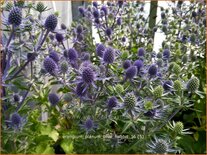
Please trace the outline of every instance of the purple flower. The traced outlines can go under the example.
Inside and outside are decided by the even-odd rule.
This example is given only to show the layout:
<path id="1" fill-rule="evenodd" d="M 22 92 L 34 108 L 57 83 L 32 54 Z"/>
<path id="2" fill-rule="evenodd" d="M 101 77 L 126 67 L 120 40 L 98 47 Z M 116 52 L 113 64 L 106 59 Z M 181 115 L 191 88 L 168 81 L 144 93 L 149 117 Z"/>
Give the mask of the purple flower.
<path id="1" fill-rule="evenodd" d="M 75 62 L 78 58 L 78 54 L 76 50 L 73 48 L 69 48 L 68 51 L 68 57 L 71 62 Z"/>
<path id="2" fill-rule="evenodd" d="M 105 50 L 105 46 L 102 44 L 98 44 L 96 48 L 96 52 L 99 57 L 103 57 L 103 54 Z"/>
<path id="3" fill-rule="evenodd" d="M 53 14 L 52 14 L 47 17 L 44 25 L 46 29 L 50 31 L 54 31 L 56 27 L 58 22 L 57 17 Z"/>
<path id="4" fill-rule="evenodd" d="M 90 60 L 90 54 L 86 52 L 84 52 L 83 54 L 82 52 L 81 59 L 84 61 Z"/>
<path id="5" fill-rule="evenodd" d="M 152 76 L 156 76 L 157 74 L 157 69 L 156 65 L 151 65 L 148 70 L 149 75 Z"/>
<path id="6" fill-rule="evenodd" d="M 120 16 L 117 20 L 117 25 L 121 26 L 120 25 L 122 24 L 122 20 Z"/>
<path id="7" fill-rule="evenodd" d="M 129 60 L 125 60 L 123 63 L 123 68 L 126 69 L 130 67 L 131 65 L 131 61 Z"/>
<path id="8" fill-rule="evenodd" d="M 138 49 L 138 57 L 141 57 L 145 55 L 145 49 L 141 47 L 141 48 Z"/>
<path id="9" fill-rule="evenodd" d="M 14 102 L 19 102 L 20 100 L 20 96 L 18 94 L 14 94 L 13 96 Z"/>
<path id="10" fill-rule="evenodd" d="M 52 40 L 54 40 L 54 35 L 53 34 L 49 34 L 49 38 Z"/>
<path id="11" fill-rule="evenodd" d="M 83 7 L 79 7 L 78 9 L 81 15 L 84 16 L 85 11 Z"/>
<path id="12" fill-rule="evenodd" d="M 85 67 L 84 69 L 83 67 L 82 76 L 82 80 L 87 84 L 88 84 L 92 83 L 95 79 L 95 75 L 93 70 L 89 67 Z"/>
<path id="13" fill-rule="evenodd" d="M 76 31 L 78 35 L 79 34 L 83 32 L 83 27 L 80 25 L 79 25 L 76 27 Z"/>
<path id="14" fill-rule="evenodd" d="M 122 42 L 126 42 L 126 37 L 122 37 Z"/>
<path id="15" fill-rule="evenodd" d="M 58 63 L 60 59 L 59 60 L 59 56 L 56 51 L 52 51 L 49 53 L 49 57 L 53 59 L 56 63 Z"/>
<path id="16" fill-rule="evenodd" d="M 62 34 L 58 33 L 56 33 L 56 40 L 59 42 L 63 42 L 64 38 Z"/>
<path id="17" fill-rule="evenodd" d="M 22 120 L 21 116 L 17 113 L 13 113 L 11 116 L 11 122 L 12 126 L 19 127 L 21 125 L 22 121 Z"/>
<path id="18" fill-rule="evenodd" d="M 107 103 L 107 107 L 109 111 L 110 111 L 117 106 L 118 102 L 117 103 L 117 98 L 113 96 L 114 97 L 109 98 L 108 102 Z"/>
<path id="19" fill-rule="evenodd" d="M 84 37 L 84 35 L 83 34 L 79 34 L 77 35 L 77 39 L 79 42 L 83 41 Z"/>
<path id="20" fill-rule="evenodd" d="M 57 94 L 53 93 L 51 93 L 48 95 L 48 99 L 52 106 L 53 106 L 57 105 L 60 100 Z"/>
<path id="21" fill-rule="evenodd" d="M 118 0 L 118 6 L 121 7 L 123 6 L 124 1 L 122 0 Z"/>
<path id="22" fill-rule="evenodd" d="M 50 57 L 46 57 L 44 60 L 43 64 L 45 69 L 48 73 L 52 74 L 56 71 L 57 67 L 57 65 L 55 61 L 51 58 Z"/>
<path id="23" fill-rule="evenodd" d="M 95 1 L 91 4 L 93 4 L 93 6 L 97 8 L 98 7 L 98 3 Z"/>
<path id="24" fill-rule="evenodd" d="M 62 31 L 63 30 L 67 29 L 66 25 L 62 23 L 61 26 Z"/>
<path id="25" fill-rule="evenodd" d="M 126 78 L 128 79 L 132 79 L 136 76 L 137 72 L 137 67 L 136 66 L 133 66 L 129 67 L 126 71 Z"/>
<path id="26" fill-rule="evenodd" d="M 114 62 L 115 56 L 114 49 L 110 47 L 106 48 L 106 49 L 103 55 L 103 61 L 108 64 L 110 64 Z"/>
<path id="27" fill-rule="evenodd" d="M 111 2 L 107 1 L 107 5 L 110 6 L 111 6 Z"/>
<path id="28" fill-rule="evenodd" d="M 100 22 L 99 18 L 95 18 L 94 21 L 96 24 L 100 24 Z"/>
<path id="29" fill-rule="evenodd" d="M 110 37 L 112 34 L 112 29 L 111 28 L 107 28 L 105 31 L 106 35 Z"/>
<path id="30" fill-rule="evenodd" d="M 77 84 L 75 92 L 76 92 L 77 96 L 82 97 L 86 94 L 86 88 L 83 82 L 81 82 Z"/>
<path id="31" fill-rule="evenodd" d="M 86 120 L 83 125 L 80 126 L 83 127 L 86 131 L 87 133 L 94 130 L 96 127 L 97 129 L 97 126 L 91 118 L 90 118 L 86 119 Z"/>
<path id="32" fill-rule="evenodd" d="M 137 60 L 134 62 L 134 66 L 138 67 L 137 68 L 138 73 L 143 66 L 144 65 L 142 60 Z"/>
<path id="33" fill-rule="evenodd" d="M 99 18 L 100 15 L 98 10 L 94 10 L 93 13 L 94 18 Z"/>
<path id="34" fill-rule="evenodd" d="M 164 49 L 163 54 L 163 59 L 169 59 L 170 57 L 170 53 L 169 49 Z"/>
<path id="35" fill-rule="evenodd" d="M 168 91 L 172 89 L 173 85 L 173 82 L 169 80 L 167 81 L 165 81 L 163 85 L 164 90 Z"/>
<path id="36" fill-rule="evenodd" d="M 194 18 L 198 15 L 197 14 L 194 10 L 192 13 L 192 17 Z"/>
<path id="37" fill-rule="evenodd" d="M 108 13 L 107 7 L 103 5 L 101 8 L 101 9 L 104 13 L 106 16 Z"/>
<path id="38" fill-rule="evenodd" d="M 21 9 L 17 7 L 13 7 L 11 11 L 9 12 L 8 19 L 9 24 L 11 24 L 15 26 L 19 26 L 21 24 L 22 20 L 22 13 Z"/>

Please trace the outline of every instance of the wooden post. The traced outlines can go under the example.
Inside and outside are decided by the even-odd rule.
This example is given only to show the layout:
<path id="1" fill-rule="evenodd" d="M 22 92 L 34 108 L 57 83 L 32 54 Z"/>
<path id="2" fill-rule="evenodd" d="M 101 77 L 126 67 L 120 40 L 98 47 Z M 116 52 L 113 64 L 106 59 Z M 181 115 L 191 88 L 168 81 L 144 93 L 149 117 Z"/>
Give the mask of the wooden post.
<path id="1" fill-rule="evenodd" d="M 157 12 L 158 1 L 151 1 L 150 4 L 150 8 L 149 23 L 149 28 L 152 29 L 153 29 L 156 24 Z M 154 38 L 154 32 L 152 32 L 152 38 Z"/>

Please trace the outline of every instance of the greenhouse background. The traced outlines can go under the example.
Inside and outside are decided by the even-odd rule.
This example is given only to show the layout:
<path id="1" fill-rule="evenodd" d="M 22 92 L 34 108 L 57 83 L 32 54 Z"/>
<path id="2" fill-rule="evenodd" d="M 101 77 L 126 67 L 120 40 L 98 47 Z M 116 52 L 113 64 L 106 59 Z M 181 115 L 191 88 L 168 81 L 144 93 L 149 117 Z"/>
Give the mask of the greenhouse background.
<path id="1" fill-rule="evenodd" d="M 89 154 L 144 154 L 148 153 L 159 154 L 202 154 L 206 153 L 206 46 L 206 4 L 205 0 L 177 1 L 126 1 L 122 0 L 98 1 L 31 1 L 18 0 L 10 1 L 4 0 L 1 4 L 1 82 L 1 153 L 6 154 Z"/>

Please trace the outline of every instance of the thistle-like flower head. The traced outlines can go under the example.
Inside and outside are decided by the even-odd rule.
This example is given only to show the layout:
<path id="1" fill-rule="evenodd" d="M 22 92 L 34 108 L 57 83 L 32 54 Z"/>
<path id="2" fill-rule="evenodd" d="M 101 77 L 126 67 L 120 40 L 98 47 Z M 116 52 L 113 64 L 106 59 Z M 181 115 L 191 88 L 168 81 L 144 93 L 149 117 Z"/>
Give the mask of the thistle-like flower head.
<path id="1" fill-rule="evenodd" d="M 15 26 L 19 26 L 21 24 L 22 20 L 22 13 L 21 9 L 17 7 L 13 7 L 10 11 L 8 16 L 8 20 L 9 24 L 11 24 Z"/>

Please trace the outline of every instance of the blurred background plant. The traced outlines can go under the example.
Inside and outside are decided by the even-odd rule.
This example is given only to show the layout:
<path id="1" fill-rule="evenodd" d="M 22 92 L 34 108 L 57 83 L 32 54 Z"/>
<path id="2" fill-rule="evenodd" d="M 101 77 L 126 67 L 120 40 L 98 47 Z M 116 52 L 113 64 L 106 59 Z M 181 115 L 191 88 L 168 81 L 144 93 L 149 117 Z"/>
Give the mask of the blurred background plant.
<path id="1" fill-rule="evenodd" d="M 159 153 L 205 153 L 206 122 L 205 73 L 206 25 L 205 2 L 184 2 L 180 1 L 164 2 L 169 7 L 165 8 L 156 3 L 151 3 L 150 10 L 146 10 L 145 4 L 149 6 L 148 2 L 134 2 L 116 1 L 84 3 L 79 7 L 80 2 L 64 2 L 64 4 L 72 5 L 74 21 L 70 26 L 71 16 L 67 17 L 67 24 L 62 16 L 72 10 L 62 10 L 58 12 L 56 7 L 51 14 L 51 8 L 42 2 L 27 2 L 22 1 L 6 2 L 1 6 L 2 18 L 1 60 L 2 80 L 2 125 L 2 153 L 45 153 L 49 154 L 58 153 Z M 102 136 L 98 138 L 90 138 L 90 136 Z M 139 136 L 135 138 L 129 138 L 133 135 Z M 156 11 L 159 17 L 153 16 Z M 162 44 L 161 48 L 156 44 Z"/>

